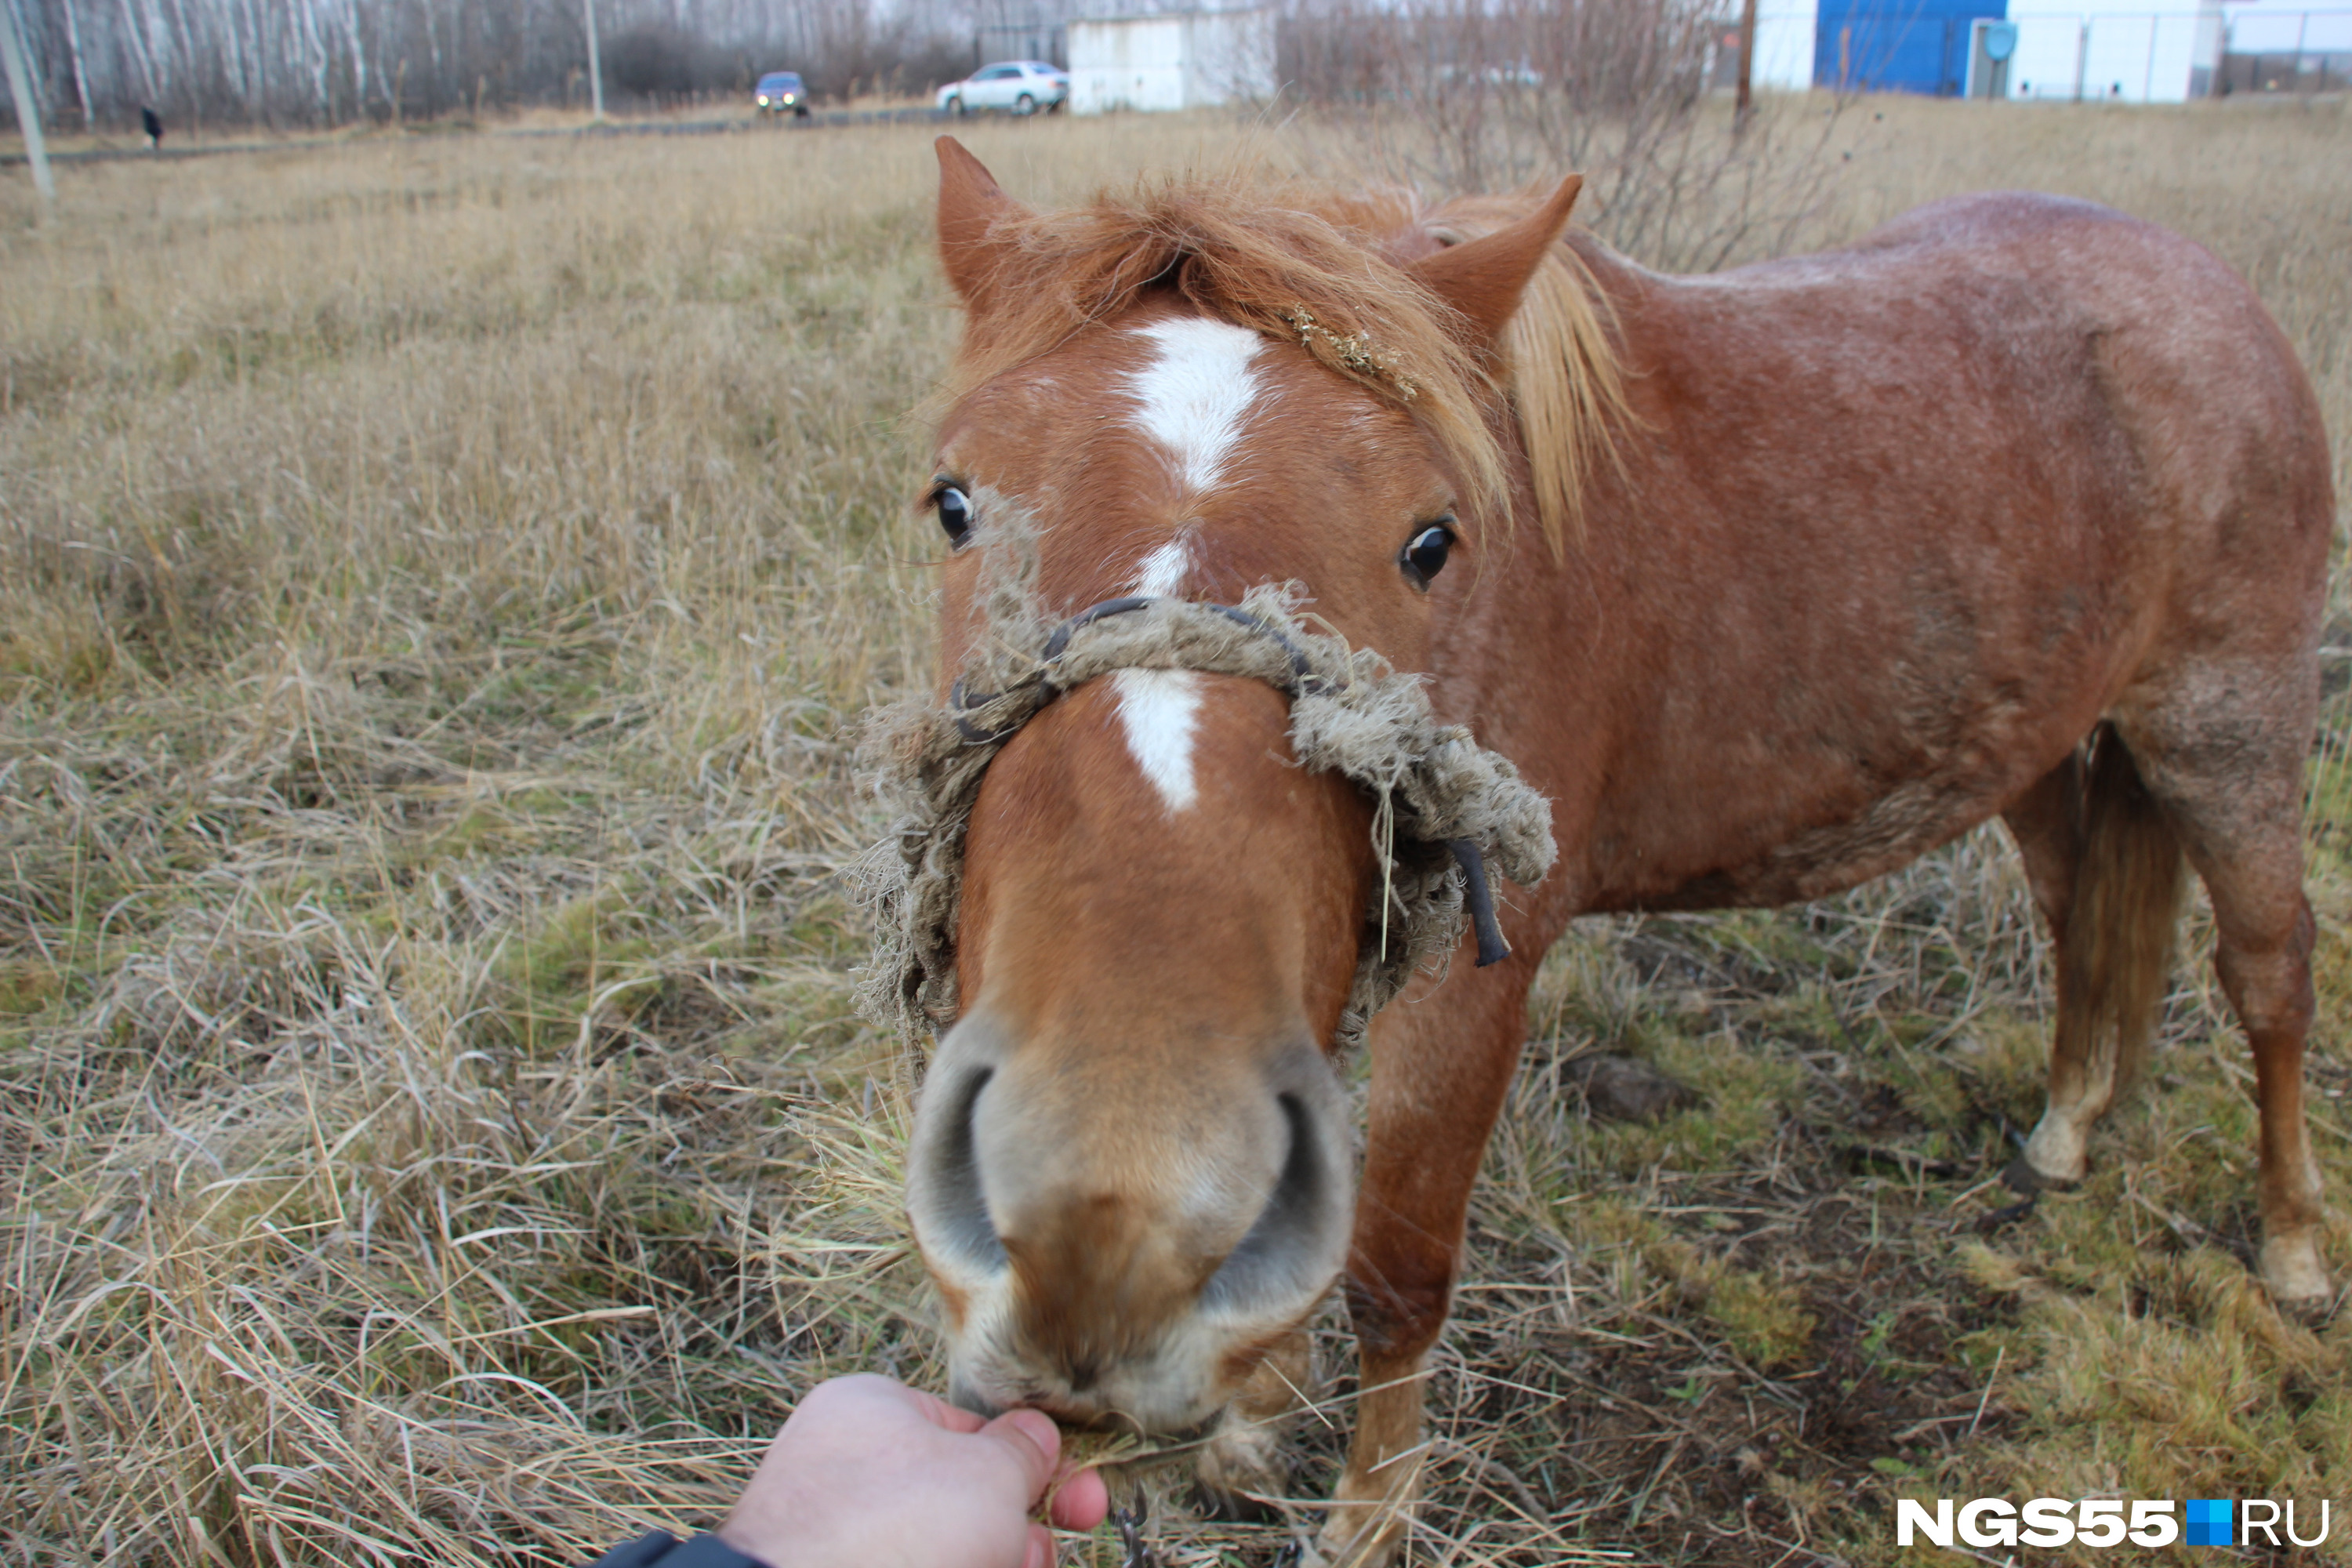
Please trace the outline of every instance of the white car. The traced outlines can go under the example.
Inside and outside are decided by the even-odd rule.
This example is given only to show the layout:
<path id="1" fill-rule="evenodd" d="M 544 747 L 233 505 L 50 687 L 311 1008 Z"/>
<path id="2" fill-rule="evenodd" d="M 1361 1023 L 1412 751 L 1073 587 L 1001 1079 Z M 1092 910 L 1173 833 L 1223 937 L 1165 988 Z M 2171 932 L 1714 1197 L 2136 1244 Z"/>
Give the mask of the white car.
<path id="1" fill-rule="evenodd" d="M 1063 70 L 1038 60 L 988 64 L 967 79 L 939 88 L 936 100 L 938 109 L 961 115 L 982 110 L 1004 110 L 1022 115 L 1059 110 L 1068 99 L 1068 78 Z"/>

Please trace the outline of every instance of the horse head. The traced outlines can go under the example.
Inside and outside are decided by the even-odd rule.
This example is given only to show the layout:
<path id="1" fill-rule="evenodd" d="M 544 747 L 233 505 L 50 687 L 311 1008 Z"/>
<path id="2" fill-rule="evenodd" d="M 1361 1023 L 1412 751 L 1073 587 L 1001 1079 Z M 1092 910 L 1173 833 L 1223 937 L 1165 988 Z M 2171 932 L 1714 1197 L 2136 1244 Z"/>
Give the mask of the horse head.
<path id="1" fill-rule="evenodd" d="M 1365 779 L 1300 755 L 1298 693 L 1370 665 L 1307 668 L 1297 610 L 1321 625 L 1316 647 L 1372 650 L 1398 672 L 1429 668 L 1434 615 L 1478 568 L 1481 535 L 1507 530 L 1511 485 L 1489 366 L 1522 287 L 1566 221 L 1573 181 L 1537 216 L 1465 244 L 1383 242 L 1339 217 L 1226 205 L 1206 190 L 1041 216 L 1010 200 L 968 152 L 942 137 L 939 231 L 946 273 L 968 310 L 965 341 L 922 502 L 944 534 L 940 712 L 979 713 L 1007 662 L 1037 672 L 1039 631 L 1105 600 L 1258 606 L 1234 636 L 1255 654 L 1142 658 L 1066 681 L 1007 724 L 964 722 L 982 761 L 944 744 L 942 768 L 966 768 L 968 816 L 934 836 L 956 864 L 950 957 L 925 977 L 941 1029 L 922 1091 L 908 1165 L 908 1214 L 947 1314 L 955 1397 L 975 1409 L 1032 1405 L 1064 1417 L 1181 1431 L 1211 1416 L 1313 1312 L 1346 1264 L 1352 1214 L 1350 1128 L 1337 1047 L 1362 1026 L 1366 944 L 1381 945 L 1395 872 L 1379 834 L 1394 831 Z"/>

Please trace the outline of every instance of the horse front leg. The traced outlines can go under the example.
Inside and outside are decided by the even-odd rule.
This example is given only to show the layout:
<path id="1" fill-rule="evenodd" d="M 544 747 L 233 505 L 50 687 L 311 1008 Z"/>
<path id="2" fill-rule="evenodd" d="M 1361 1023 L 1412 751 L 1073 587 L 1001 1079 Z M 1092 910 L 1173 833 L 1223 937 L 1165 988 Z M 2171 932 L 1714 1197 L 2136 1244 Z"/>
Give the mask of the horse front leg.
<path id="1" fill-rule="evenodd" d="M 1347 1296 L 1362 1357 L 1354 1436 L 1317 1550 L 1333 1568 L 1371 1568 L 1392 1562 L 1406 1537 L 1423 1466 L 1423 1364 L 1446 1320 L 1471 1192 L 1489 1133 L 1507 1091 L 1525 1033 L 1525 994 L 1543 952 L 1527 942 L 1506 962 L 1477 971 L 1464 952 L 1444 984 L 1425 994 L 1418 987 L 1391 1007 L 1373 1029 L 1368 1138 L 1347 1279 Z"/>

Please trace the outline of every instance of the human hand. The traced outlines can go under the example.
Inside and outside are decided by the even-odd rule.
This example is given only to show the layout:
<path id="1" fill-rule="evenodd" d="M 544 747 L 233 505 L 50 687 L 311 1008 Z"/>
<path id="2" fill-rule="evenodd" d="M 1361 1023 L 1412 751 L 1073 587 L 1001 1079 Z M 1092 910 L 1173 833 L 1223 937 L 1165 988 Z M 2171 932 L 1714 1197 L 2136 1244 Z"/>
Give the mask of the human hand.
<path id="1" fill-rule="evenodd" d="M 1055 1555 L 1049 1531 L 1028 1521 L 1029 1510 L 1056 1478 L 1059 1430 L 1043 1412 L 1016 1409 L 991 1422 L 878 1374 L 857 1374 L 821 1384 L 805 1396 L 773 1442 L 719 1536 L 730 1546 L 776 1568 L 1051 1568 Z M 1064 1529 L 1090 1530 L 1106 1517 L 1109 1500 L 1103 1479 L 1090 1469 L 1066 1479 L 1051 1504 L 1052 1521 Z"/>

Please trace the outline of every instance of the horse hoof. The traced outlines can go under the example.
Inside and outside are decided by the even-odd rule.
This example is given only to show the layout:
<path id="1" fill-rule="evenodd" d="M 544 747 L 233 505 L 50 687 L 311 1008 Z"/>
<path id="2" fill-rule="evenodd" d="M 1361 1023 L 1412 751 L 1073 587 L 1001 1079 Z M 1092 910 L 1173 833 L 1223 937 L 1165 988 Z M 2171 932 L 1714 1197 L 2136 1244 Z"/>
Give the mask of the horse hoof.
<path id="1" fill-rule="evenodd" d="M 1196 1465 L 1197 1491 L 1204 1510 L 1218 1518 L 1233 1521 L 1263 1522 L 1277 1517 L 1277 1511 L 1251 1494 L 1281 1496 L 1286 1483 L 1284 1458 L 1275 1424 L 1230 1420 L 1214 1433 L 1202 1450 Z"/>
<path id="2" fill-rule="evenodd" d="M 2026 1158 L 2020 1156 L 2011 1162 L 2001 1173 L 2001 1182 L 2013 1192 L 2029 1198 L 2046 1191 L 2069 1191 L 2079 1185 L 2079 1178 L 2070 1179 L 2051 1176 L 2035 1170 Z"/>
<path id="3" fill-rule="evenodd" d="M 2011 1165 L 2011 1172 L 2029 1176 L 2043 1189 L 2070 1189 L 2088 1174 L 2088 1152 L 2084 1134 L 2072 1118 L 2053 1109 L 2045 1113 L 2024 1143 L 2020 1159 Z"/>
<path id="4" fill-rule="evenodd" d="M 1205 1518 L 1231 1523 L 1265 1524 L 1279 1521 L 1280 1513 L 1276 1508 L 1246 1493 L 1213 1486 L 1204 1480 L 1195 1480 L 1194 1500 L 1197 1510 Z"/>
<path id="5" fill-rule="evenodd" d="M 2259 1274 L 2276 1305 L 2284 1311 L 2306 1321 L 2325 1316 L 2334 1301 L 2334 1289 L 2319 1253 L 2315 1237 L 2306 1233 L 2274 1237 L 2265 1239 L 2260 1254 Z"/>
<path id="6" fill-rule="evenodd" d="M 1406 1530 L 1402 1521 L 1392 1520 L 1375 1529 L 1343 1528 L 1343 1516 L 1328 1521 L 1302 1560 L 1302 1568 L 1391 1568 L 1400 1561 Z"/>

